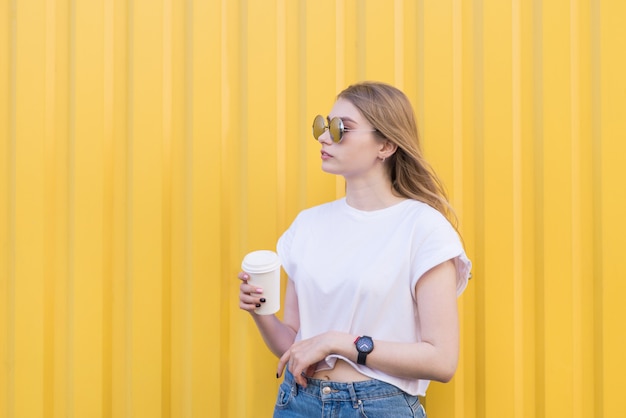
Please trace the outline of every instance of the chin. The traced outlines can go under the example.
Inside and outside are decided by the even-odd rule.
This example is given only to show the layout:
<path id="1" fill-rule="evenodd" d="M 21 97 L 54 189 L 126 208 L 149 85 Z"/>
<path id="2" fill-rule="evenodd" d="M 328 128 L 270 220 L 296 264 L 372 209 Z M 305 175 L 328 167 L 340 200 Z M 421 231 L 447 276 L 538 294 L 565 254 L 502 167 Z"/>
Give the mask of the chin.
<path id="1" fill-rule="evenodd" d="M 337 174 L 335 175 L 341 174 L 338 170 L 334 169 L 323 163 L 322 162 L 321 168 L 323 172 L 331 174 Z"/>

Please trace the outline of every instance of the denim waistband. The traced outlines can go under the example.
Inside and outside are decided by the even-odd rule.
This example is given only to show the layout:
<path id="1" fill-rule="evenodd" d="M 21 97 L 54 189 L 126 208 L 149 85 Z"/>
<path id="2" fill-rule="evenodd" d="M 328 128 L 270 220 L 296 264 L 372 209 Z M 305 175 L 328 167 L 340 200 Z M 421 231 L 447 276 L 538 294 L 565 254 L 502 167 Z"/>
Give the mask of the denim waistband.
<path id="1" fill-rule="evenodd" d="M 307 378 L 307 387 L 303 387 L 295 382 L 292 374 L 287 369 L 285 372 L 285 382 L 291 385 L 293 392 L 304 392 L 310 395 L 326 401 L 349 401 L 356 402 L 360 400 L 375 399 L 382 398 L 404 394 L 402 390 L 395 386 L 375 379 L 348 383 Z"/>

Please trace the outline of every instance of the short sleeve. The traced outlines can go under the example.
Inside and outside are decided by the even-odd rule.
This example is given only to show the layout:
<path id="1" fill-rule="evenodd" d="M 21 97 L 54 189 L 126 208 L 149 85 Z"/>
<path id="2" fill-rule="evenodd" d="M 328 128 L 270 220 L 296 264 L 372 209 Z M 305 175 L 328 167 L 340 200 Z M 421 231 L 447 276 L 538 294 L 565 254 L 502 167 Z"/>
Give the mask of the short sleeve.
<path id="1" fill-rule="evenodd" d="M 449 260 L 453 260 L 457 271 L 457 297 L 461 294 L 467 285 L 471 270 L 471 262 L 466 255 L 459 237 L 455 229 L 445 220 L 437 226 L 426 233 L 423 237 L 419 237 L 414 243 L 414 247 L 412 251 L 411 274 L 411 290 L 414 294 L 415 287 L 420 278 L 429 270 L 442 263 Z"/>
<path id="2" fill-rule="evenodd" d="M 277 243 L 276 249 L 283 268 L 286 273 L 291 279 L 295 274 L 292 253 L 293 244 L 297 229 L 298 222 L 298 218 L 296 218 L 285 232 L 281 236 L 278 240 Z"/>

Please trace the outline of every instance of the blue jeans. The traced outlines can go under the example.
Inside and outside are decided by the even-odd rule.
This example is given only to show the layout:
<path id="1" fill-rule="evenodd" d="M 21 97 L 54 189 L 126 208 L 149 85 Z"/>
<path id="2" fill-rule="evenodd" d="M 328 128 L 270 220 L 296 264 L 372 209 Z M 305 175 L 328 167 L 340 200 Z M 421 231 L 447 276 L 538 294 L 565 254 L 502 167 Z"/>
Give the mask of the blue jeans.
<path id="1" fill-rule="evenodd" d="M 370 380 L 361 382 L 343 383 L 307 378 L 308 386 L 304 388 L 296 383 L 291 373 L 286 369 L 284 381 L 280 386 L 274 413 L 274 418 L 313 417 L 332 418 L 362 417 L 375 418 L 388 417 L 392 418 L 411 417 L 425 418 L 426 414 L 417 396 L 409 395 L 393 385 L 377 380 Z"/>

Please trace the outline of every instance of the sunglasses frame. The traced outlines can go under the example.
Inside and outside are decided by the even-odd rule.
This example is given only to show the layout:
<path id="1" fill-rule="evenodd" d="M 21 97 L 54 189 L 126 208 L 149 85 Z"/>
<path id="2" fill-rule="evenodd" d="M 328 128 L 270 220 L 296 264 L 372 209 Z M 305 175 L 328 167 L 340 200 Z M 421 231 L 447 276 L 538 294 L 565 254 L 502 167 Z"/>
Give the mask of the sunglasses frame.
<path id="1" fill-rule="evenodd" d="M 326 121 L 323 116 L 317 115 L 314 119 L 312 127 L 313 138 L 317 141 L 319 141 L 319 137 L 328 129 L 333 142 L 339 144 L 342 140 L 345 132 L 360 131 L 376 132 L 376 129 L 347 129 L 344 124 L 342 118 L 336 117 L 331 119 L 328 125 L 326 125 Z"/>

